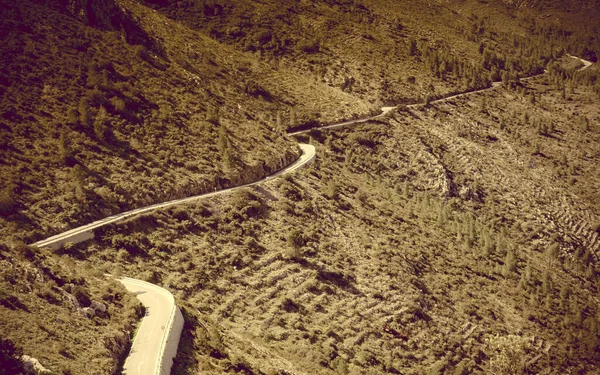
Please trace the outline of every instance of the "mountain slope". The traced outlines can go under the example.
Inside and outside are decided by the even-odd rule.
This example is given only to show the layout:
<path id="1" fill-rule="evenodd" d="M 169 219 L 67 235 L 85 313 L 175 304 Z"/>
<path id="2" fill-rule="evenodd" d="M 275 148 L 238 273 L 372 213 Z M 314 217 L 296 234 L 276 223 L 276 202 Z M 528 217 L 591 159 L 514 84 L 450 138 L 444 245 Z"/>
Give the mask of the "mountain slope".
<path id="1" fill-rule="evenodd" d="M 186 324 L 176 373 L 241 373 L 521 373 L 595 371 L 598 227 L 598 67 L 578 72 L 579 63 L 565 53 L 593 60 L 600 52 L 596 2 L 536 2 L 332 0 L 322 1 L 119 0 L 34 2 L 0 1 L 0 226 L 2 261 L 19 269 L 38 268 L 39 279 L 18 281 L 10 271 L 2 272 L 2 335 L 56 372 L 78 372 L 85 361 L 90 373 L 112 372 L 124 347 L 112 351 L 100 343 L 91 361 L 83 341 L 67 340 L 44 354 L 42 344 L 52 339 L 53 316 L 70 317 L 76 312 L 63 291 L 78 285 L 100 299 L 115 292 L 101 276 L 105 272 L 121 273 L 158 283 L 176 292 L 179 304 L 185 307 Z M 398 111 L 368 125 L 329 134 L 314 130 L 300 138 L 318 145 L 317 165 L 297 175 L 224 198 L 154 213 L 97 231 L 94 243 L 36 252 L 22 245 L 117 212 L 256 180 L 292 162 L 299 154 L 296 141 L 284 133 L 380 112 L 381 105 L 398 105 Z M 128 330 L 137 313 L 134 307 L 120 310 L 101 319 L 75 319 L 77 326 L 94 337 L 115 337 L 113 328 Z M 501 88 L 409 110 L 404 105 L 482 88 L 501 80 Z M 76 337 L 76 330 L 61 326 L 65 338 Z M 66 277 L 75 264 L 84 274 Z"/>

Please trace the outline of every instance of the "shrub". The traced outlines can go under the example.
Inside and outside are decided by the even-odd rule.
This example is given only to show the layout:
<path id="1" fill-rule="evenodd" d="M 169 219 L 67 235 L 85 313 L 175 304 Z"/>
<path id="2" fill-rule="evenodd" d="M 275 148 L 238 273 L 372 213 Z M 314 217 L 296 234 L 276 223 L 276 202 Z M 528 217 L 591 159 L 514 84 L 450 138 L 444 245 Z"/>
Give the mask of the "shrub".
<path id="1" fill-rule="evenodd" d="M 219 125 L 219 112 L 218 108 L 214 107 L 210 107 L 207 111 L 206 117 L 206 121 L 211 123 L 214 125 Z"/>
<path id="2" fill-rule="evenodd" d="M 515 271 L 516 271 L 517 267 L 517 259 L 514 253 L 514 251 L 510 250 L 509 250 L 505 258 L 504 264 L 504 268 L 503 272 L 505 277 L 507 277 Z"/>
<path id="3" fill-rule="evenodd" d="M 127 114 L 127 106 L 125 102 L 125 101 L 120 98 L 116 96 L 112 98 L 111 97 L 110 102 L 116 112 L 123 114 Z"/>
<path id="4" fill-rule="evenodd" d="M 254 34 L 254 38 L 259 44 L 263 45 L 269 43 L 272 39 L 272 35 L 270 30 L 266 29 L 261 29 Z"/>
<path id="5" fill-rule="evenodd" d="M 14 192 L 10 188 L 6 188 L 0 192 L 0 216 L 7 216 L 12 214 L 16 212 L 17 205 L 15 199 Z"/>
<path id="6" fill-rule="evenodd" d="M 320 51 L 320 45 L 321 43 L 319 38 L 313 37 L 315 38 L 309 39 L 304 39 L 299 42 L 297 46 L 299 49 L 306 53 L 313 54 L 311 53 L 316 53 Z"/>
<path id="7" fill-rule="evenodd" d="M 69 135 L 69 130 L 64 126 L 60 133 L 59 144 L 59 162 L 65 165 L 73 165 L 75 153 L 71 145 L 71 141 Z"/>
<path id="8" fill-rule="evenodd" d="M 35 255 L 34 248 L 24 243 L 19 241 L 15 246 L 14 244 L 14 250 L 17 254 L 25 259 L 32 261 L 35 259 Z"/>
<path id="9" fill-rule="evenodd" d="M 91 302 L 90 296 L 86 289 L 81 286 L 75 286 L 72 291 L 73 296 L 74 296 L 82 307 L 86 307 L 90 306 Z"/>
<path id="10" fill-rule="evenodd" d="M 242 190 L 234 194 L 233 203 L 236 210 L 239 214 L 245 218 L 258 217 L 264 213 L 266 209 L 266 205 L 264 205 L 261 199 L 255 194 L 248 190 Z"/>
<path id="11" fill-rule="evenodd" d="M 272 98 L 269 92 L 257 82 L 253 80 L 249 80 L 246 84 L 244 90 L 246 93 L 250 95 L 256 97 L 261 96 L 266 99 Z"/>
<path id="12" fill-rule="evenodd" d="M 39 297 L 44 299 L 49 302 L 49 303 L 58 305 L 60 302 L 59 296 L 57 295 L 50 285 L 43 285 L 41 288 L 36 291 L 36 295 Z"/>
<path id="13" fill-rule="evenodd" d="M 339 193 L 339 186 L 336 182 L 330 181 L 327 185 L 324 194 L 328 199 L 333 199 L 337 200 Z"/>
<path id="14" fill-rule="evenodd" d="M 292 245 L 293 248 L 298 249 L 305 245 L 305 239 L 301 231 L 297 229 L 296 229 L 294 230 L 293 230 L 289 233 L 288 234 L 286 238 L 287 242 Z"/>

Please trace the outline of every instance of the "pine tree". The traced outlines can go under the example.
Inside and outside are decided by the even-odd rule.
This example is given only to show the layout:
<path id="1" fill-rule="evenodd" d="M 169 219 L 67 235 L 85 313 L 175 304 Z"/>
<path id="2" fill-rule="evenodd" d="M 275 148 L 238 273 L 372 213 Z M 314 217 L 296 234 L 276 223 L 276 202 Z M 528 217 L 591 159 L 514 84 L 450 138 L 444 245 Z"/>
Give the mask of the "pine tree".
<path id="1" fill-rule="evenodd" d="M 93 125 L 95 137 L 99 140 L 106 140 L 108 135 L 107 120 L 107 112 L 104 106 L 100 106 L 97 114 L 94 120 L 94 127 Z"/>
<path id="2" fill-rule="evenodd" d="M 229 170 L 234 169 L 237 163 L 236 162 L 232 147 L 225 126 L 221 126 L 219 129 L 219 134 L 217 146 L 220 153 L 223 164 L 224 169 Z"/>
<path id="3" fill-rule="evenodd" d="M 207 111 L 206 118 L 206 120 L 214 125 L 219 125 L 219 112 L 218 108 L 214 107 L 209 107 Z"/>
<path id="4" fill-rule="evenodd" d="M 290 111 L 290 128 L 293 128 L 297 126 L 297 121 L 296 110 L 292 108 Z"/>
<path id="5" fill-rule="evenodd" d="M 7 216 L 11 214 L 15 213 L 17 206 L 16 201 L 16 197 L 14 193 L 14 188 L 11 186 L 7 186 L 4 190 L 0 191 L 0 216 Z"/>
<path id="6" fill-rule="evenodd" d="M 411 38 L 408 43 L 408 51 L 410 56 L 414 56 L 417 54 L 418 48 L 417 50 L 417 45 L 415 40 Z"/>
<path id="7" fill-rule="evenodd" d="M 63 127 L 60 134 L 59 141 L 59 161 L 61 164 L 68 165 L 72 163 L 74 155 L 71 145 L 69 134 L 69 130 L 65 127 Z"/>
<path id="8" fill-rule="evenodd" d="M 89 101 L 85 98 L 81 98 L 78 109 L 79 115 L 79 121 L 80 123 L 83 127 L 85 129 L 89 128 L 91 125 L 91 120 L 92 120 L 90 112 L 90 105 Z"/>
<path id="9" fill-rule="evenodd" d="M 542 291 L 544 295 L 547 295 L 552 292 L 552 287 L 550 275 L 547 269 L 543 272 L 542 281 Z"/>
<path id="10" fill-rule="evenodd" d="M 503 273 L 505 277 L 507 277 L 513 273 L 516 270 L 517 266 L 517 258 L 512 249 L 510 249 L 507 253 L 507 254 L 504 261 L 504 268 Z"/>
<path id="11" fill-rule="evenodd" d="M 560 306 L 561 308 L 565 308 L 567 302 L 570 295 L 570 290 L 568 284 L 567 285 L 566 283 L 561 286 L 559 297 L 560 295 Z"/>
<path id="12" fill-rule="evenodd" d="M 559 247 L 557 243 L 552 243 L 554 244 L 550 245 L 546 252 L 546 254 L 549 266 L 551 267 L 558 255 L 558 253 Z"/>
<path id="13" fill-rule="evenodd" d="M 285 129 L 283 128 L 283 124 L 281 111 L 277 111 L 276 116 L 276 127 L 277 131 L 281 132 L 285 132 Z"/>
<path id="14" fill-rule="evenodd" d="M 85 175 L 83 170 L 80 165 L 76 164 L 70 171 L 69 174 L 69 178 L 72 186 L 75 192 L 76 197 L 79 199 L 84 199 L 84 193 Z"/>

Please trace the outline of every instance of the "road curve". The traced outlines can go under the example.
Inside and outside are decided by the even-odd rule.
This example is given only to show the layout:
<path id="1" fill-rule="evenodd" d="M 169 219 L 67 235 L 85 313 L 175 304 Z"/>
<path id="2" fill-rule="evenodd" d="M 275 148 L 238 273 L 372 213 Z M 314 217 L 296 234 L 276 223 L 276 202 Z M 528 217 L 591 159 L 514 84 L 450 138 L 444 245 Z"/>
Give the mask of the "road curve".
<path id="1" fill-rule="evenodd" d="M 367 122 L 385 117 L 388 113 L 398 108 L 398 106 L 390 106 L 388 107 L 381 107 L 382 113 L 372 116 L 347 121 L 340 123 L 302 130 L 296 131 L 288 134 L 293 136 L 294 135 L 306 134 L 312 130 L 332 130 Z M 431 101 L 430 104 L 440 103 L 446 101 L 472 94 L 492 90 L 502 86 L 501 80 L 496 82 L 492 82 L 491 86 L 486 88 L 472 91 L 469 91 L 444 97 Z M 572 58 L 578 59 L 585 65 L 577 71 L 582 71 L 590 67 L 593 63 L 578 57 L 570 55 L 566 55 Z M 425 106 L 427 103 L 417 103 L 405 106 L 408 108 L 416 108 Z M 532 76 L 521 78 L 521 80 L 527 80 L 546 73 L 548 72 L 544 69 L 544 73 L 532 75 Z"/>
<path id="2" fill-rule="evenodd" d="M 175 302 L 174 298 L 170 292 L 156 285 L 140 280 L 128 278 L 118 279 L 130 293 L 134 293 L 146 308 L 146 314 L 142 319 L 134 338 L 130 352 L 125 362 L 123 370 L 124 375 L 165 375 L 170 374 L 171 367 L 176 354 L 184 322 L 183 317 Z"/>
<path id="3" fill-rule="evenodd" d="M 124 367 L 123 374 L 129 375 L 156 374 L 169 374 L 173 359 L 177 352 L 177 348 L 183 324 L 183 318 L 170 292 L 158 286 L 140 280 L 124 278 L 120 280 L 130 292 L 134 292 L 146 308 L 147 312 L 139 327 Z M 258 181 L 235 187 L 213 192 L 156 204 L 114 215 L 51 237 L 33 244 L 37 247 L 48 247 L 57 249 L 66 243 L 79 243 L 94 237 L 93 230 L 102 226 L 129 218 L 146 212 L 179 204 L 202 198 L 214 196 L 238 189 L 255 185 L 271 179 L 294 171 L 313 162 L 316 156 L 314 146 L 306 144 L 298 144 L 303 153 L 300 158 L 287 167 Z M 382 114 L 316 128 L 333 130 L 381 118 L 398 107 L 382 107 Z M 491 87 L 485 89 L 453 95 L 430 102 L 439 102 L 478 92 L 489 90 L 499 87 L 502 83 L 494 82 Z M 591 66 L 591 62 L 579 58 L 584 64 L 583 70 Z M 288 134 L 293 135 L 306 133 L 313 129 L 309 129 Z M 410 104 L 408 108 L 415 108 L 426 104 Z"/>
<path id="4" fill-rule="evenodd" d="M 580 62 L 584 64 L 584 66 L 578 69 L 578 71 L 582 71 L 590 67 L 593 63 L 589 61 L 583 59 L 579 57 L 568 54 L 567 55 L 567 56 L 574 59 L 578 59 Z"/>
<path id="5" fill-rule="evenodd" d="M 161 208 L 164 208 L 192 201 L 197 199 L 210 197 L 226 193 L 237 189 L 254 185 L 284 174 L 290 173 L 304 166 L 309 164 L 314 160 L 316 155 L 314 146 L 306 144 L 298 144 L 303 154 L 296 161 L 285 168 L 269 176 L 257 181 L 243 185 L 213 192 L 169 201 L 148 206 L 117 214 L 96 221 L 86 225 L 81 226 L 34 243 L 33 245 L 40 248 L 47 247 L 57 250 L 66 243 L 79 243 L 94 238 L 93 230 L 97 228 L 148 212 Z"/>

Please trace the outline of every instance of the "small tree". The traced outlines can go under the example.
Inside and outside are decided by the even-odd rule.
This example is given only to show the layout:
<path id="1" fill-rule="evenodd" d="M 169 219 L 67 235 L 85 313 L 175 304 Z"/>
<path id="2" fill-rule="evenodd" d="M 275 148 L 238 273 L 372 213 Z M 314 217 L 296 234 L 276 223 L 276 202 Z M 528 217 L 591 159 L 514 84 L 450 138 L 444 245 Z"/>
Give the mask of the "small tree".
<path id="1" fill-rule="evenodd" d="M 219 111 L 217 107 L 211 107 L 207 109 L 206 120 L 214 125 L 219 125 Z"/>
<path id="2" fill-rule="evenodd" d="M 65 127 L 63 127 L 60 134 L 59 141 L 59 152 L 58 159 L 59 157 L 59 162 L 63 164 L 68 165 L 72 164 L 74 156 L 74 152 L 71 146 L 71 141 L 69 135 L 69 130 Z"/>
<path id="3" fill-rule="evenodd" d="M 293 127 L 297 126 L 297 119 L 296 110 L 292 108 L 290 111 L 290 128 L 295 128 Z"/>
<path id="4" fill-rule="evenodd" d="M 84 172 L 80 165 L 76 165 L 70 170 L 69 177 L 70 181 L 78 199 L 83 199 L 84 195 L 85 173 Z"/>
<path id="5" fill-rule="evenodd" d="M 546 255 L 548 260 L 549 267 L 551 267 L 558 255 L 558 253 L 559 247 L 557 243 L 553 243 L 546 251 Z"/>
<path id="6" fill-rule="evenodd" d="M 408 43 L 408 51 L 410 56 L 416 56 L 418 51 L 417 44 L 415 40 L 411 38 Z"/>
<path id="7" fill-rule="evenodd" d="M 81 125 L 85 128 L 89 128 L 92 120 L 90 112 L 90 104 L 87 98 L 81 98 L 78 109 L 79 115 L 79 121 Z"/>
<path id="8" fill-rule="evenodd" d="M 0 193 L 0 216 L 7 216 L 11 214 L 15 213 L 17 206 L 14 193 L 12 187 L 7 187 L 2 191 Z"/>
<path id="9" fill-rule="evenodd" d="M 517 268 L 517 259 L 513 249 L 509 249 L 505 258 L 504 264 L 504 268 L 503 273 L 505 277 L 507 277 L 513 273 Z"/>
<path id="10" fill-rule="evenodd" d="M 283 129 L 283 124 L 281 111 L 277 111 L 276 116 L 276 130 L 279 131 L 285 131 L 284 127 Z"/>
<path id="11" fill-rule="evenodd" d="M 108 137 L 107 117 L 107 113 L 106 109 L 101 105 L 100 108 L 95 118 L 94 123 L 94 127 L 93 125 L 95 137 L 99 140 L 106 140 Z"/>
<path id="12" fill-rule="evenodd" d="M 582 130 L 587 132 L 588 131 L 590 130 L 589 121 L 587 117 L 583 115 L 579 117 L 579 123 L 581 127 Z"/>
<path id="13" fill-rule="evenodd" d="M 233 149 L 230 142 L 226 127 L 225 126 L 221 126 L 218 133 L 219 135 L 218 140 L 217 147 L 220 153 L 223 164 L 224 169 L 228 170 L 235 169 L 237 162 L 234 153 Z"/>

